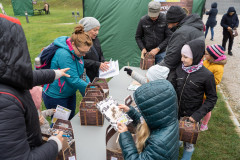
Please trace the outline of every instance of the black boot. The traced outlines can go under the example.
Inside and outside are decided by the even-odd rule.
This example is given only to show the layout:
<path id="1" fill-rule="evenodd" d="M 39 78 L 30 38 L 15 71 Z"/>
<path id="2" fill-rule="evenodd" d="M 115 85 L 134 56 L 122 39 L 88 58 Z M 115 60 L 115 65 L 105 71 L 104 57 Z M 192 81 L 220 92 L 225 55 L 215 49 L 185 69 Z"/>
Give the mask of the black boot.
<path id="1" fill-rule="evenodd" d="M 233 55 L 231 51 L 228 51 L 228 55 L 232 56 Z"/>

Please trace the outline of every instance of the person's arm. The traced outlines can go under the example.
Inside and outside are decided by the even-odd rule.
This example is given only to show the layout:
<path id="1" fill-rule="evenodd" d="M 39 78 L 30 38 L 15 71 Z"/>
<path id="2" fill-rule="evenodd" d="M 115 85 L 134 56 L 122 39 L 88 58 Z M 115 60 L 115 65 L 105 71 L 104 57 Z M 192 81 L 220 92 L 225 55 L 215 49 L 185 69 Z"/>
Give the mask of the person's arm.
<path id="1" fill-rule="evenodd" d="M 148 82 L 148 81 L 147 77 L 143 76 L 135 71 L 132 71 L 131 77 L 135 80 L 141 84 L 144 84 Z"/>
<path id="2" fill-rule="evenodd" d="M 78 73 L 81 71 L 78 71 L 77 67 L 77 63 L 81 63 L 78 61 L 73 60 L 71 55 L 63 49 L 58 49 L 56 53 L 54 54 L 58 54 L 57 58 L 58 64 L 60 68 L 60 69 L 65 68 L 71 68 L 66 73 L 71 76 L 69 78 L 67 77 L 62 77 L 61 79 L 67 83 L 73 88 L 75 88 L 79 90 L 84 97 L 85 93 L 85 90 L 88 83 L 81 79 L 80 76 L 82 76 Z M 82 57 L 81 60 L 83 61 Z M 83 73 L 83 70 L 82 71 Z"/>
<path id="3" fill-rule="evenodd" d="M 237 14 L 236 16 L 236 25 L 235 23 L 234 28 L 238 28 L 239 24 L 239 20 Z"/>
<path id="4" fill-rule="evenodd" d="M 174 69 L 178 66 L 181 61 L 181 50 L 183 46 L 186 42 L 185 41 L 186 39 L 185 34 L 181 33 L 177 33 L 176 34 L 177 30 L 172 36 L 170 39 L 169 44 L 168 42 L 168 47 L 166 51 L 166 57 L 165 55 L 164 60 L 159 63 L 159 65 L 168 67 L 170 70 Z"/>
<path id="5" fill-rule="evenodd" d="M 46 116 L 51 116 L 55 113 L 55 109 L 48 109 L 41 112 L 41 113 L 44 118 L 48 117 Z"/>
<path id="6" fill-rule="evenodd" d="M 161 42 L 159 46 L 160 50 L 161 53 L 161 49 L 166 48 L 168 44 L 168 42 L 172 35 L 172 31 L 169 29 L 168 28 L 167 24 L 165 27 L 164 33 L 164 37 L 165 37 L 164 41 Z"/>
<path id="7" fill-rule="evenodd" d="M 204 85 L 205 91 L 206 99 L 200 108 L 191 115 L 191 116 L 194 120 L 198 122 L 209 112 L 213 109 L 215 104 L 216 104 L 218 97 L 217 98 L 216 87 L 215 80 L 213 74 L 212 74 L 206 79 L 205 83 L 205 87 Z"/>
<path id="8" fill-rule="evenodd" d="M 226 15 L 224 15 L 221 20 L 221 23 L 220 23 L 223 28 L 227 29 L 229 27 L 226 23 Z"/>
<path id="9" fill-rule="evenodd" d="M 141 51 L 146 47 L 144 45 L 142 39 L 144 36 L 142 25 L 142 18 L 139 22 L 136 33 L 135 38 L 137 44 Z"/>
<path id="10" fill-rule="evenodd" d="M 90 68 L 88 67 L 93 68 L 91 67 L 99 68 L 101 64 L 101 62 L 86 58 L 86 60 L 84 57 L 84 64 L 85 68 Z"/>
<path id="11" fill-rule="evenodd" d="M 52 83 L 53 82 L 55 78 L 55 74 L 54 70 L 50 69 L 44 69 L 42 70 L 33 70 L 33 87 L 36 86 L 46 84 Z"/>
<path id="12" fill-rule="evenodd" d="M 209 10 L 211 11 L 206 11 L 206 15 L 210 15 L 212 13 L 212 9 Z"/>
<path id="13" fill-rule="evenodd" d="M 222 66 L 219 66 L 215 72 L 212 74 L 214 74 L 215 82 L 216 85 L 220 84 L 220 83 L 222 79 L 224 70 Z"/>
<path id="14" fill-rule="evenodd" d="M 15 100 L 9 100 L 9 97 L 4 97 L 4 95 L 0 96 L 0 97 L 4 102 L 5 103 L 1 103 L 0 110 L 1 110 L 0 123 L 1 136 L 0 141 L 0 149 L 1 147 L 0 155 L 0 159 L 13 159 L 36 160 L 52 160 L 56 159 L 58 153 L 58 149 L 62 149 L 58 147 L 57 142 L 54 140 L 50 140 L 44 144 L 38 147 L 36 147 L 32 151 L 29 145 L 28 138 L 26 132 L 26 126 L 25 122 L 26 120 L 24 114 L 24 109 L 22 105 L 18 102 Z"/>

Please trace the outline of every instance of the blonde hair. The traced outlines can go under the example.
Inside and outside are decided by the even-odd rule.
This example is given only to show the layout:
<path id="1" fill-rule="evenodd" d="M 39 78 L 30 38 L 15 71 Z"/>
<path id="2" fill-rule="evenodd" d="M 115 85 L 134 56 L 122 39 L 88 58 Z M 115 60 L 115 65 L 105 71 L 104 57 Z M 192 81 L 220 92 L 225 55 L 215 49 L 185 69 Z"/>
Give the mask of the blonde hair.
<path id="1" fill-rule="evenodd" d="M 85 32 L 84 31 L 84 26 L 82 24 L 78 24 L 80 25 L 76 26 L 74 31 L 71 37 L 71 42 L 75 42 L 73 43 L 78 47 L 84 46 L 88 46 L 91 47 L 92 45 L 92 40 L 89 35 Z"/>
<path id="2" fill-rule="evenodd" d="M 136 144 L 138 152 L 141 153 L 143 149 L 144 147 L 145 149 L 145 143 L 150 134 L 150 131 L 146 122 L 145 121 L 144 119 L 143 123 L 138 124 L 136 131 Z"/>

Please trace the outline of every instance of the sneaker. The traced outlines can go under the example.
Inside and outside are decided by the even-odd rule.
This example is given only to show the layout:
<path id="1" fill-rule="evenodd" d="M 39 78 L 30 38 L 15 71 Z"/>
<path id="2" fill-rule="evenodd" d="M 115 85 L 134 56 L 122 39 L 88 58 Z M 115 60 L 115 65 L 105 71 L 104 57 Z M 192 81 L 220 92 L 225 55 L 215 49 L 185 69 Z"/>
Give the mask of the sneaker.
<path id="1" fill-rule="evenodd" d="M 230 52 L 229 50 L 228 55 L 232 56 L 233 55 L 231 51 Z"/>
<path id="2" fill-rule="evenodd" d="M 213 39 L 209 39 L 212 41 L 213 41 Z"/>
<path id="3" fill-rule="evenodd" d="M 203 125 L 203 123 L 200 128 L 201 131 L 205 131 L 208 130 L 208 129 L 207 125 Z"/>

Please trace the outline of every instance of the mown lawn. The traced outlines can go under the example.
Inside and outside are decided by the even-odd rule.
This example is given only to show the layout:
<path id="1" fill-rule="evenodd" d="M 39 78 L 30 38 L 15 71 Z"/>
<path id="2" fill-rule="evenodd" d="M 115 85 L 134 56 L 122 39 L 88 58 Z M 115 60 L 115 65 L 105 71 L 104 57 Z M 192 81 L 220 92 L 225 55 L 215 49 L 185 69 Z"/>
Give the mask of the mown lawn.
<path id="1" fill-rule="evenodd" d="M 32 62 L 34 62 L 34 58 L 38 55 L 43 47 L 48 45 L 56 38 L 60 36 L 70 36 L 73 31 L 73 29 L 76 25 L 75 20 L 71 15 L 72 11 L 80 11 L 82 17 L 82 13 L 81 0 L 47 0 L 50 5 L 50 15 L 43 15 L 33 16 L 29 17 L 30 23 L 26 23 L 25 17 L 18 17 L 22 24 L 27 40 Z M 214 109 L 212 113 L 212 117 L 209 123 L 209 130 L 199 134 L 199 138 L 197 144 L 195 147 L 195 151 L 192 160 L 240 160 L 240 139 L 234 129 L 234 126 L 232 122 L 229 117 L 229 113 L 226 107 L 225 108 L 225 103 L 220 94 L 217 104 Z M 14 16 L 10 0 L 1 0 L 5 8 L 5 10 L 10 16 Z M 76 113 L 77 113 L 81 98 L 79 92 L 77 92 L 77 102 Z M 39 0 L 38 3 L 34 8 L 43 8 Z M 181 147 L 180 152 L 180 156 L 183 150 Z M 80 20 L 80 17 L 77 19 Z"/>

